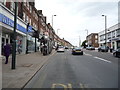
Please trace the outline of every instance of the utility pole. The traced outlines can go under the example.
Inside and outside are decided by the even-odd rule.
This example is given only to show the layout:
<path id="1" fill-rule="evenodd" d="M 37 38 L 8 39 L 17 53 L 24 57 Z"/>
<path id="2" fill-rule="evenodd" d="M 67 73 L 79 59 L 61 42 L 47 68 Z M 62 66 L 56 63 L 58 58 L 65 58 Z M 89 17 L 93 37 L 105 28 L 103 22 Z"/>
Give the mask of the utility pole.
<path id="1" fill-rule="evenodd" d="M 13 39 L 12 52 L 12 64 L 11 67 L 12 65 L 11 69 L 15 69 L 16 68 L 15 63 L 16 65 L 16 34 L 17 20 L 17 2 L 13 2 L 15 3 L 15 7 L 14 18 L 14 26 Z"/>

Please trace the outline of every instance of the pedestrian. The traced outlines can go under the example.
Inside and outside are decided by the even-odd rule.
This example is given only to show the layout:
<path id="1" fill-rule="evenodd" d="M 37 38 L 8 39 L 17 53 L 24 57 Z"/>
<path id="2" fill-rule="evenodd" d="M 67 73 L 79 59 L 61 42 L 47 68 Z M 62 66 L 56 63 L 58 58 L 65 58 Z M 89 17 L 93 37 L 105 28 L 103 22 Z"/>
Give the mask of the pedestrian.
<path id="1" fill-rule="evenodd" d="M 9 63 L 8 62 L 8 59 L 11 52 L 11 48 L 10 44 L 6 43 L 6 45 L 4 47 L 4 55 L 6 58 L 5 64 Z"/>

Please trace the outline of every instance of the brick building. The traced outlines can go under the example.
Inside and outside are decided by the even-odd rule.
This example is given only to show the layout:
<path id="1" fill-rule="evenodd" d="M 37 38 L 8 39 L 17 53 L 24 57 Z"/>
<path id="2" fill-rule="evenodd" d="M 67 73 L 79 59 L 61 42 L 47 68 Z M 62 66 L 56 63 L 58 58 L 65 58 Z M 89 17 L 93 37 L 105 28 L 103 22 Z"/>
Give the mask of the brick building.
<path id="1" fill-rule="evenodd" d="M 93 33 L 89 34 L 86 38 L 88 46 L 98 47 L 99 46 L 98 41 L 98 33 Z"/>
<path id="2" fill-rule="evenodd" d="M 17 38 L 16 42 L 17 46 L 16 47 L 17 49 L 20 48 L 22 52 L 20 53 L 25 53 L 26 51 L 26 43 L 28 40 L 28 51 L 30 52 L 34 52 L 35 50 L 35 46 L 36 46 L 36 49 L 39 50 L 37 47 L 39 47 L 40 45 L 39 39 L 34 37 L 32 33 L 35 31 L 38 31 L 39 35 L 39 38 L 43 36 L 44 33 L 52 42 L 54 46 L 55 44 L 55 47 L 57 42 L 59 42 L 60 44 L 61 40 L 60 37 L 57 36 L 54 30 L 50 24 L 49 22 L 47 25 L 46 21 L 47 17 L 43 15 L 42 10 L 37 10 L 35 7 L 35 2 L 18 2 L 17 8 L 18 6 L 17 13 L 17 30 L 16 28 Z M 8 43 L 12 44 L 13 42 L 12 40 L 13 36 L 14 20 L 15 3 L 11 0 L 11 2 L 6 2 L 6 0 L 2 0 L 5 2 L 0 2 L 0 29 L 1 27 L 0 34 L 0 52 L 1 50 L 0 55 L 1 55 L 3 51 L 3 45 L 7 43 Z M 28 30 L 27 32 L 27 25 L 29 25 Z M 37 46 L 35 44 L 36 42 L 37 44 Z M 28 36 L 27 34 L 28 32 Z"/>

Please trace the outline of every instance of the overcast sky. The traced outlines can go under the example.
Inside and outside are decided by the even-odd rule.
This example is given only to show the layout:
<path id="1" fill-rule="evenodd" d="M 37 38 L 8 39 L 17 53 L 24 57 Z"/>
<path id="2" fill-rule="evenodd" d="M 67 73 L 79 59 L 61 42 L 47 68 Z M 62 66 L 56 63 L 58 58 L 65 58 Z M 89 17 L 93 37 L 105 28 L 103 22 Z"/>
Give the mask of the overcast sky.
<path id="1" fill-rule="evenodd" d="M 59 34 L 60 38 L 64 38 L 64 39 L 69 41 L 71 44 L 79 46 L 79 35 L 81 39 L 81 42 L 85 40 L 86 38 L 87 32 L 84 30 L 87 29 L 89 34 L 92 33 L 97 33 L 103 30 L 104 30 L 104 17 L 102 17 L 102 14 L 107 15 L 107 27 L 113 26 L 114 25 L 118 23 L 118 1 L 120 0 L 100 0 L 98 3 L 98 0 L 89 0 L 92 2 L 88 2 L 88 0 L 40 0 L 35 0 L 35 7 L 39 10 L 43 10 L 43 15 L 47 17 L 47 23 L 52 23 L 52 15 L 58 15 L 53 17 L 53 27 L 56 33 L 58 29 L 58 36 Z"/>

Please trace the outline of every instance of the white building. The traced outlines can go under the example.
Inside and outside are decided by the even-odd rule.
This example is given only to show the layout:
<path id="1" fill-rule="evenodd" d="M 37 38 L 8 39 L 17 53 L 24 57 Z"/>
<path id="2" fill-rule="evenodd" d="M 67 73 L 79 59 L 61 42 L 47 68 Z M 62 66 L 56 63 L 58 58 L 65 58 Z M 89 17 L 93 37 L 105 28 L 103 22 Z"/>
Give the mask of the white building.
<path id="1" fill-rule="evenodd" d="M 107 46 L 108 46 L 114 49 L 120 48 L 120 23 L 118 24 L 117 24 L 107 29 L 106 38 L 107 39 L 106 42 Z M 105 30 L 102 31 L 98 33 L 100 34 L 98 35 L 99 37 L 99 46 L 104 45 L 105 45 Z"/>

